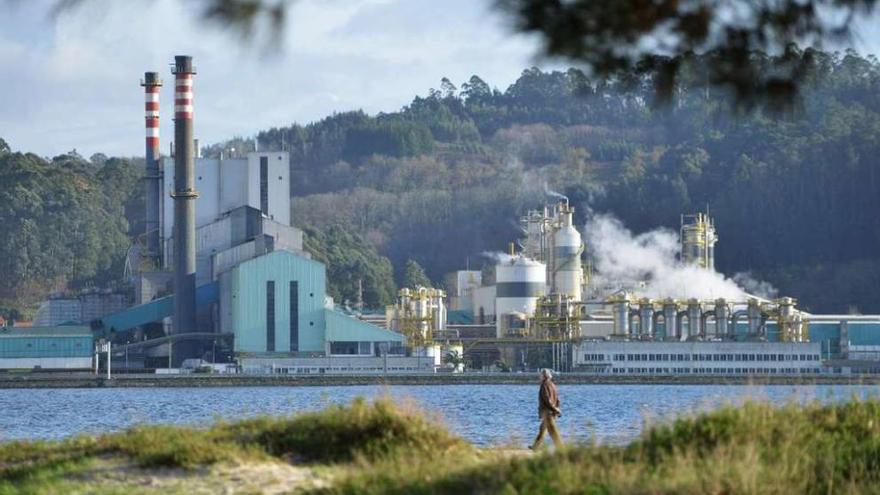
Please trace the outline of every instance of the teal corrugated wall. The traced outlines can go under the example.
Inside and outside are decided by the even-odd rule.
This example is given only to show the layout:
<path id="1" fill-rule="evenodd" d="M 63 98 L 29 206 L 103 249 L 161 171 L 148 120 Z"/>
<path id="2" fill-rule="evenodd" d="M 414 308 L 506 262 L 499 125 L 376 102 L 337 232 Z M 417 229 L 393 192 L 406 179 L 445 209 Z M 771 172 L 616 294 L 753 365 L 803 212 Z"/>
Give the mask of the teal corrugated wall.
<path id="1" fill-rule="evenodd" d="M 854 345 L 880 345 L 880 324 L 869 322 L 848 322 L 848 331 L 850 343 Z"/>
<path id="2" fill-rule="evenodd" d="M 0 338 L 0 358 L 27 358 L 50 357 L 88 357 L 92 355 L 93 339 L 89 334 L 82 336 L 48 337 L 8 337 Z"/>
<path id="3" fill-rule="evenodd" d="M 325 328 L 323 303 L 326 290 L 325 283 L 325 268 L 323 264 L 285 251 L 276 251 L 243 263 L 231 271 L 228 277 L 224 277 L 224 291 L 230 291 L 220 299 L 230 303 L 230 321 L 235 337 L 235 352 L 267 353 L 267 304 L 266 293 L 267 281 L 275 281 L 275 352 L 290 352 L 290 317 L 289 290 L 291 281 L 299 282 L 299 352 L 324 352 Z"/>

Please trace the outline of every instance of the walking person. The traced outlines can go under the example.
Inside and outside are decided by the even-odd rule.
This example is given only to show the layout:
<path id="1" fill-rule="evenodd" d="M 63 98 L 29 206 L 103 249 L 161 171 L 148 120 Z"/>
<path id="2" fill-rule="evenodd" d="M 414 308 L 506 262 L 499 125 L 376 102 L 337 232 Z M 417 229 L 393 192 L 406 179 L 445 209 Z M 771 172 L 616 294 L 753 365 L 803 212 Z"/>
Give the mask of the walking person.
<path id="1" fill-rule="evenodd" d="M 561 416 L 560 402 L 557 389 L 552 380 L 552 375 L 549 369 L 542 369 L 540 373 L 541 383 L 538 400 L 538 410 L 540 421 L 539 431 L 530 449 L 536 450 L 541 446 L 545 432 L 549 434 L 556 448 L 560 448 L 563 444 L 556 425 L 556 418 Z"/>

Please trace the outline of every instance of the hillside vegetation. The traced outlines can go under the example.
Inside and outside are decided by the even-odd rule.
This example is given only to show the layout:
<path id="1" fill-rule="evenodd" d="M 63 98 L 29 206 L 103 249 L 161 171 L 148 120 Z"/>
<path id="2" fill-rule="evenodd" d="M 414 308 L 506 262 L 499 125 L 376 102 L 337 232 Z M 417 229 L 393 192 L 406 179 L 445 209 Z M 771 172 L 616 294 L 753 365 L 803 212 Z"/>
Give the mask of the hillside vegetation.
<path id="1" fill-rule="evenodd" d="M 579 226 L 588 221 L 588 212 L 613 214 L 636 233 L 661 226 L 677 229 L 680 213 L 709 209 L 718 225 L 717 268 L 726 273 L 749 272 L 799 300 L 802 307 L 817 312 L 880 312 L 875 292 L 880 283 L 880 63 L 874 57 L 793 50 L 806 69 L 797 108 L 782 115 L 756 107 L 733 113 L 731 96 L 713 87 L 699 57 L 690 62 L 665 105 L 654 105 L 655 85 L 664 82 L 642 72 L 614 79 L 592 79 L 576 69 L 548 72 L 529 68 L 503 92 L 475 75 L 459 85 L 447 80 L 398 111 L 371 116 L 359 111 L 338 113 L 317 122 L 259 132 L 260 149 L 287 149 L 291 154 L 295 223 L 308 232 L 307 249 L 328 265 L 328 291 L 338 301 L 358 302 L 377 308 L 393 301 L 395 289 L 409 279 L 415 262 L 435 285 L 451 270 L 492 264 L 483 252 L 504 250 L 519 234 L 517 216 L 548 199 L 547 191 L 559 191 L 572 198 Z M 0 140 L 0 314 L 34 311 L 34 304 L 50 290 L 75 289 L 121 281 L 128 236 L 142 230 L 141 167 L 129 160 L 97 156 L 88 161 L 72 153 L 49 160 L 13 150 Z M 205 148 L 206 155 L 254 149 L 252 141 L 235 139 Z M 755 63 L 771 65 L 767 56 L 754 55 Z"/>
<path id="2" fill-rule="evenodd" d="M 874 401 L 825 406 L 817 404 L 776 407 L 759 403 L 730 407 L 647 428 L 640 438 L 625 446 L 578 445 L 550 453 L 474 448 L 412 410 L 401 410 L 384 400 L 371 404 L 358 400 L 348 406 L 333 406 L 324 411 L 277 419 L 263 418 L 199 429 L 172 427 L 137 427 L 127 432 L 55 442 L 15 442 L 0 446 L 0 494 L 83 493 L 217 493 L 406 494 L 585 494 L 624 493 L 680 494 L 776 494 L 875 493 L 880 477 L 880 403 Z"/>
<path id="3" fill-rule="evenodd" d="M 407 259 L 416 260 L 436 283 L 450 270 L 486 263 L 479 253 L 502 249 L 519 234 L 515 221 L 525 209 L 541 205 L 547 188 L 568 194 L 577 208 L 578 223 L 585 223 L 587 211 L 612 213 L 637 232 L 663 225 L 677 230 L 680 213 L 709 209 L 716 220 L 721 238 L 717 251 L 717 267 L 728 274 L 750 270 L 815 311 L 880 311 L 874 292 L 880 282 L 880 66 L 876 58 L 811 51 L 797 53 L 809 67 L 798 108 L 786 114 L 771 113 L 759 107 L 732 114 L 730 96 L 710 87 L 699 57 L 689 68 L 666 106 L 652 104 L 654 79 L 644 76 L 607 80 L 592 80 L 576 69 L 551 73 L 529 68 L 507 90 L 499 91 L 475 75 L 458 87 L 446 79 L 426 97 L 418 97 L 400 111 L 371 117 L 361 112 L 339 113 L 315 123 L 268 130 L 257 135 L 261 147 L 290 150 L 296 223 L 323 231 L 334 225 L 365 239 L 391 260 L 400 284 Z M 245 150 L 254 143 L 235 140 L 212 147 L 210 153 L 229 147 Z M 759 63 L 769 63 L 768 57 L 754 56 Z"/>

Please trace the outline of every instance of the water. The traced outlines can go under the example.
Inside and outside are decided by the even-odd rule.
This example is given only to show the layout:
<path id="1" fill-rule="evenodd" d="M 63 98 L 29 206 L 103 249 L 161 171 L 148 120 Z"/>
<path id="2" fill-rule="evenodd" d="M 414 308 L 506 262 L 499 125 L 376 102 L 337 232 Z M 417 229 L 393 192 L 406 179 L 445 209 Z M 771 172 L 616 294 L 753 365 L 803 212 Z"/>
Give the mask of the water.
<path id="1" fill-rule="evenodd" d="M 153 388 L 105 389 L 46 389 L 0 390 L 0 439 L 58 439 L 82 433 L 97 433 L 122 430 L 136 424 L 168 424 L 207 425 L 217 419 L 231 420 L 259 415 L 286 415 L 294 412 L 320 409 L 330 403 L 345 403 L 359 396 L 374 398 L 387 395 L 397 401 L 410 401 L 425 411 L 436 413 L 450 429 L 478 445 L 526 445 L 537 429 L 537 385 L 341 386 L 307 387 Z M 559 424 L 563 435 L 570 440 L 595 440 L 605 443 L 623 443 L 637 436 L 645 422 L 665 421 L 674 416 L 749 399 L 764 400 L 779 404 L 789 401 L 839 401 L 877 396 L 878 387 L 827 385 L 808 386 L 672 385 L 560 385 L 563 414 Z"/>

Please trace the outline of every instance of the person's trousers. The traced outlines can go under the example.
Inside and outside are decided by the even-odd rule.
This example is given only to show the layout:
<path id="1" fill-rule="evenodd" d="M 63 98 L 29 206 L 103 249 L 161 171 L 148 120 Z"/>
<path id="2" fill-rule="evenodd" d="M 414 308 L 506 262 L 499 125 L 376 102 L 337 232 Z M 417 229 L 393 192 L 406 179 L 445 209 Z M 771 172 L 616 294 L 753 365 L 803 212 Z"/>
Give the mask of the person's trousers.
<path id="1" fill-rule="evenodd" d="M 556 420 L 554 414 L 550 411 L 543 411 L 540 413 L 541 421 L 539 431 L 532 447 L 536 450 L 542 443 L 546 431 L 550 436 L 554 444 L 557 448 L 561 447 L 563 444 L 556 425 Z"/>

